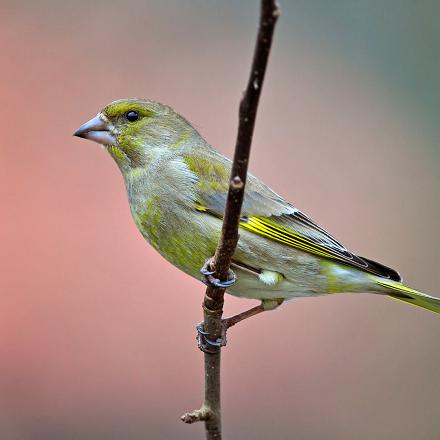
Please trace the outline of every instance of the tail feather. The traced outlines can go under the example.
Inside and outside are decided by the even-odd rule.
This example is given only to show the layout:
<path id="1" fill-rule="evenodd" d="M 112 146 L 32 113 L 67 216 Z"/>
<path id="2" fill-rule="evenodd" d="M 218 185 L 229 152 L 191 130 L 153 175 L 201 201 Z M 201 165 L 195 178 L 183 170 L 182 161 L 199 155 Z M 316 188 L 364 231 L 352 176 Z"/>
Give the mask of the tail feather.
<path id="1" fill-rule="evenodd" d="M 440 299 L 427 295 L 416 290 L 405 286 L 397 282 L 384 280 L 380 279 L 381 280 L 376 280 L 376 284 L 382 287 L 385 287 L 387 291 L 387 295 L 395 299 L 403 301 L 417 306 L 431 311 L 435 313 L 440 313 Z"/>

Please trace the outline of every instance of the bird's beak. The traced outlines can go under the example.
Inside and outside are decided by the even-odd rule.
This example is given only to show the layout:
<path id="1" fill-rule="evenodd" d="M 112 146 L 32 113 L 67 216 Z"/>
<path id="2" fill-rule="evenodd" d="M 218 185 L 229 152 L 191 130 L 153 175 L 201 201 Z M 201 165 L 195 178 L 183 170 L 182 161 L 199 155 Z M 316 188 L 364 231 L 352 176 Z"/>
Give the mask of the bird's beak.
<path id="1" fill-rule="evenodd" d="M 114 129 L 112 125 L 109 121 L 106 116 L 101 113 L 99 114 L 87 122 L 82 125 L 75 131 L 73 135 L 90 140 L 94 141 L 100 144 L 107 145 L 117 145 L 117 140 L 113 133 Z"/>

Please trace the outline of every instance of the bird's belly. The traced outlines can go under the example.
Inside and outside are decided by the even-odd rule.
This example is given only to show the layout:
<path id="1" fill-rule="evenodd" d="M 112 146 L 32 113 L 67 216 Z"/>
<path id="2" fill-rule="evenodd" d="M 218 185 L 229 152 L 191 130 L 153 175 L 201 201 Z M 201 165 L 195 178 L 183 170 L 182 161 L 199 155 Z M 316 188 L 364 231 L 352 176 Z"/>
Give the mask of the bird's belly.
<path id="1" fill-rule="evenodd" d="M 228 293 L 236 296 L 259 299 L 289 298 L 321 295 L 329 292 L 327 274 L 323 265 L 323 259 L 319 257 L 241 229 L 239 241 L 232 260 L 255 269 L 255 273 L 235 268 L 237 283 L 228 289 Z M 192 211 L 173 216 L 173 210 L 161 211 L 156 207 L 149 212 L 132 210 L 135 222 L 145 239 L 169 262 L 196 279 L 201 279 L 200 270 L 207 258 L 213 256 L 219 239 L 222 223 L 220 219 Z M 262 271 L 269 271 L 282 274 L 282 281 L 272 285 L 263 282 L 257 275 Z"/>

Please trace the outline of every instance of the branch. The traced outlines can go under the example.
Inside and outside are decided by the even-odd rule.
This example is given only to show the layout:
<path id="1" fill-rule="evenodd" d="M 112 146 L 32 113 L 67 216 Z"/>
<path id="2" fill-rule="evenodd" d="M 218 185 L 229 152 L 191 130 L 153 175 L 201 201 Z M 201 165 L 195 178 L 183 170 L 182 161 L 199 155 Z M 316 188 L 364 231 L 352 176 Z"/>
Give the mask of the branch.
<path id="1" fill-rule="evenodd" d="M 238 231 L 242 204 L 244 196 L 251 145 L 258 105 L 271 46 L 275 25 L 280 12 L 275 0 L 261 0 L 261 7 L 259 28 L 249 80 L 239 108 L 239 125 L 224 218 L 220 240 L 211 264 L 211 269 L 216 271 L 214 276 L 223 281 L 227 280 L 232 257 L 235 251 L 239 236 Z M 204 420 L 207 439 L 221 439 L 220 373 L 220 347 L 212 347 L 209 352 L 205 352 L 204 356 L 205 366 L 205 401 L 201 409 L 182 416 L 182 420 L 187 423 Z M 222 337 L 222 319 L 225 289 L 221 288 L 207 287 L 203 303 L 204 319 L 204 330 L 208 333 L 207 338 L 214 341 Z"/>

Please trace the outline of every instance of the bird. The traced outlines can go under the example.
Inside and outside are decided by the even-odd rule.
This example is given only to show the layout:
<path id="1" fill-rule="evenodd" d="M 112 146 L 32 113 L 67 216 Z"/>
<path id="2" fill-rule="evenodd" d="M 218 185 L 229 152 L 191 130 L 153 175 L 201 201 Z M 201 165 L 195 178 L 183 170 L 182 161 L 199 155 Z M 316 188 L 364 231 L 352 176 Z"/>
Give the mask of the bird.
<path id="1" fill-rule="evenodd" d="M 405 286 L 398 272 L 382 264 L 353 253 L 301 211 L 272 190 L 252 174 L 248 174 L 239 227 L 239 239 L 231 264 L 232 272 L 228 280 L 221 281 L 213 277 L 210 262 L 219 241 L 229 185 L 232 162 L 212 147 L 188 121 L 169 106 L 147 99 L 130 98 L 117 100 L 104 107 L 97 115 L 77 129 L 73 135 L 102 144 L 120 168 L 126 187 L 131 214 L 140 233 L 164 258 L 187 274 L 208 284 L 225 288 L 228 294 L 258 300 L 262 303 L 242 317 L 248 317 L 260 312 L 274 309 L 287 300 L 300 297 L 312 297 L 345 292 L 377 294 L 390 297 L 440 314 L 440 299 Z"/>

